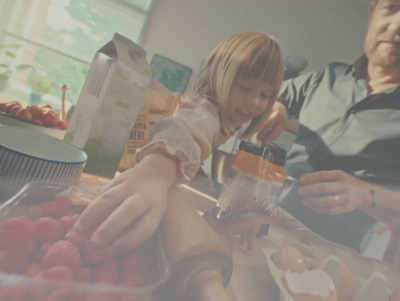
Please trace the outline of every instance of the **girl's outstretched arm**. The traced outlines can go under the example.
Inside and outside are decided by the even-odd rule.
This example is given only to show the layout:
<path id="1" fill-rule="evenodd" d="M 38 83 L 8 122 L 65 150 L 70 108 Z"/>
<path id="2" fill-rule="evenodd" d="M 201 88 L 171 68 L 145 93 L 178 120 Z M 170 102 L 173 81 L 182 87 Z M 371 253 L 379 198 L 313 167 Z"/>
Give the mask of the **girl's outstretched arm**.
<path id="1" fill-rule="evenodd" d="M 134 167 L 126 171 L 110 182 L 93 202 L 81 215 L 75 226 L 75 230 L 79 231 L 95 229 L 91 240 L 100 245 L 113 244 L 114 248 L 116 252 L 124 252 L 134 249 L 151 236 L 158 226 L 167 206 L 167 192 L 169 188 L 176 180 L 178 164 L 176 158 L 160 151 L 155 153 L 149 154 Z"/>

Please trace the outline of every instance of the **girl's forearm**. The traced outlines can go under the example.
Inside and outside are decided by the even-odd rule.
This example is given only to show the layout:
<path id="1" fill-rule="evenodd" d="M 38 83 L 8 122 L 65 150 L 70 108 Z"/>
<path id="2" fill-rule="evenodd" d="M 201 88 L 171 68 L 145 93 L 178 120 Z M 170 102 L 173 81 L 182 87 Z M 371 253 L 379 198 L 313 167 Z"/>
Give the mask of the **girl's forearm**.
<path id="1" fill-rule="evenodd" d="M 135 168 L 139 168 L 142 169 L 144 173 L 150 172 L 154 174 L 154 178 L 163 183 L 168 187 L 172 186 L 176 182 L 178 175 L 179 162 L 176 157 L 160 151 L 146 155 L 137 165 Z"/>

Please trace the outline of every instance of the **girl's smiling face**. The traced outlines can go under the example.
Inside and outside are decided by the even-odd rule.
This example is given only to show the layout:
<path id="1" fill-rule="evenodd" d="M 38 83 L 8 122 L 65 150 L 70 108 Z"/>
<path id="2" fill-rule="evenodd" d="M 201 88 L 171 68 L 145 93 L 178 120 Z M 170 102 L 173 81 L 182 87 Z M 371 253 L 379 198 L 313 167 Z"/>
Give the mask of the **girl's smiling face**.
<path id="1" fill-rule="evenodd" d="M 231 88 L 227 102 L 226 115 L 229 122 L 233 124 L 236 128 L 240 127 L 255 117 L 261 114 L 272 106 L 274 100 L 270 98 L 273 93 L 273 89 L 272 85 L 262 79 L 239 79 L 234 82 Z"/>

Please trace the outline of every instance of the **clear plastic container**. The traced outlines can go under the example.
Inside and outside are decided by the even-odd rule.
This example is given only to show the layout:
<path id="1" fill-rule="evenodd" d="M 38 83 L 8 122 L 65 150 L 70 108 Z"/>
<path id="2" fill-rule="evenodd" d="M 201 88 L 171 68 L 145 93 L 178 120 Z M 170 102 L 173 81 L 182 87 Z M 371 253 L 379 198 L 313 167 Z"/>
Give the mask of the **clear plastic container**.
<path id="1" fill-rule="evenodd" d="M 281 294 L 280 301 L 294 301 L 294 299 L 285 288 L 283 278 L 286 273 L 275 265 L 273 258 L 274 254 L 282 247 L 287 246 L 291 246 L 299 250 L 303 256 L 304 261 L 308 270 L 312 269 L 316 262 L 320 262 L 319 268 L 325 271 L 332 279 L 337 290 L 340 286 L 341 282 L 341 264 L 344 263 L 349 267 L 351 274 L 345 273 L 344 278 L 347 284 L 352 277 L 354 280 L 354 290 L 348 300 L 351 301 L 374 301 L 376 300 L 387 301 L 391 300 L 390 297 L 393 292 L 400 289 L 400 269 L 386 262 L 380 260 L 364 257 L 354 250 L 344 246 L 326 240 L 317 234 L 306 229 L 298 229 L 291 231 L 286 231 L 274 226 L 275 233 L 279 231 L 282 235 L 281 239 L 280 248 L 264 248 L 263 251 L 265 255 L 268 267 L 275 282 L 279 288 Z"/>
<path id="2" fill-rule="evenodd" d="M 141 287 L 127 287 L 116 284 L 83 282 L 69 281 L 46 280 L 41 278 L 5 273 L 0 270 L 0 300 L 22 300 L 26 301 L 53 300 L 63 300 L 86 301 L 93 300 L 126 301 L 133 300 L 138 301 L 153 300 L 157 289 L 167 280 L 170 274 L 167 262 L 156 234 L 134 252 L 139 254 L 141 259 L 138 270 L 141 281 Z M 0 227 L 7 220 L 14 217 L 23 216 L 33 220 L 38 217 L 43 216 L 41 206 L 45 203 L 60 197 L 73 197 L 74 187 L 47 182 L 33 182 L 28 184 L 18 193 L 7 201 L 0 205 Z M 85 207 L 72 204 L 71 214 L 82 212 Z M 0 250 L 0 256 L 4 252 Z"/>

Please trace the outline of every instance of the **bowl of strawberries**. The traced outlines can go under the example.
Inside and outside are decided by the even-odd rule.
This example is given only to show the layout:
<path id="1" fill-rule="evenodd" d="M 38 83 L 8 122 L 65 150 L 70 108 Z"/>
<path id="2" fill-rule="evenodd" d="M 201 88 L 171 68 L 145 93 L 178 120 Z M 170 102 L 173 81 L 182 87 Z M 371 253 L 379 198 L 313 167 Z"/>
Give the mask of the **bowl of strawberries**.
<path id="1" fill-rule="evenodd" d="M 19 101 L 15 100 L 0 103 L 0 124 L 5 125 L 21 127 L 46 134 L 61 139 L 63 139 L 66 130 L 68 126 L 68 123 L 60 118 L 59 113 L 55 112 L 53 108 L 50 104 L 43 104 L 39 105 L 35 104 L 28 104 L 26 105 Z"/>

